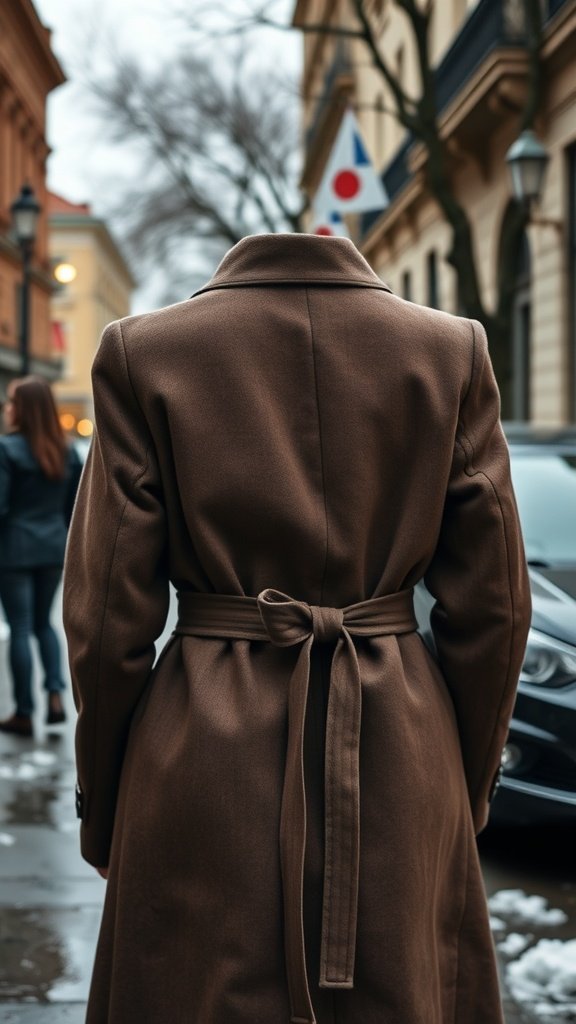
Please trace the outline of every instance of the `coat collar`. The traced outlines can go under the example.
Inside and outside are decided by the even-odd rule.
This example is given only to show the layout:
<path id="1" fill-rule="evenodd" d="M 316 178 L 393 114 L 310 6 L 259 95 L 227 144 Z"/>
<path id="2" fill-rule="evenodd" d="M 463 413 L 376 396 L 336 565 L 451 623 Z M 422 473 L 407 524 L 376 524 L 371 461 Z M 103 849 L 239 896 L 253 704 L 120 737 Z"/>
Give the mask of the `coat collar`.
<path id="1" fill-rule="evenodd" d="M 209 290 L 239 286 L 305 283 L 370 287 L 392 291 L 375 273 L 351 241 L 344 237 L 297 233 L 247 235 L 227 252 L 209 282 L 193 294 L 196 295 Z"/>

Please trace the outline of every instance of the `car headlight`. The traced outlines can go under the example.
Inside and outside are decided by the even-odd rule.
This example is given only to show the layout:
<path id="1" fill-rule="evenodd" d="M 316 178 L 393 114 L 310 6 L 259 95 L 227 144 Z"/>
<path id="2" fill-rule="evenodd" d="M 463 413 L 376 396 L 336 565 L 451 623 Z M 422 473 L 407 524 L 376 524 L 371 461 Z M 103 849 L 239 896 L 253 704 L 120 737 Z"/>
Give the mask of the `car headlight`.
<path id="1" fill-rule="evenodd" d="M 576 648 L 536 630 L 530 629 L 525 656 L 520 677 L 521 682 L 547 687 L 559 687 L 576 682 Z"/>

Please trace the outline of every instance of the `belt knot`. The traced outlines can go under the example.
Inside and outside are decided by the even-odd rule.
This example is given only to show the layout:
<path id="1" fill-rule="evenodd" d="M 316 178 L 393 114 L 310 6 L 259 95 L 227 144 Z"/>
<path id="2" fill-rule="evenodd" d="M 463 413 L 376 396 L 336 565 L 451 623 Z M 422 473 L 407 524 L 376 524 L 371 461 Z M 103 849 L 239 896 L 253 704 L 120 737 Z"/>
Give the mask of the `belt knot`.
<path id="1" fill-rule="evenodd" d="M 324 606 L 310 605 L 310 609 L 312 616 L 313 633 L 316 640 L 320 642 L 335 642 L 339 638 L 342 628 L 344 616 L 343 615 L 343 609 Z"/>
<path id="2" fill-rule="evenodd" d="M 335 642 L 340 636 L 344 622 L 344 609 L 309 604 L 299 601 L 280 591 L 268 587 L 258 594 L 257 601 L 260 617 L 271 641 L 278 646 L 289 646 L 300 642 L 309 635 L 321 642 Z"/>

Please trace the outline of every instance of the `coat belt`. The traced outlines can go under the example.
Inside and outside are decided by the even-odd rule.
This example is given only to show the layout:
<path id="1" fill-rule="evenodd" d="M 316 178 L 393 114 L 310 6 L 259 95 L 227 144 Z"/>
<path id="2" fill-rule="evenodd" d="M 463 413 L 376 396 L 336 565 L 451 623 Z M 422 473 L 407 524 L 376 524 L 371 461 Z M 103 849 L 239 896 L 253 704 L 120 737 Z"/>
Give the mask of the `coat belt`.
<path id="1" fill-rule="evenodd" d="M 306 837 L 306 798 L 304 776 L 304 728 L 309 681 L 311 647 L 314 641 L 335 643 L 331 665 L 326 727 L 325 768 L 325 848 L 322 929 L 319 985 L 323 988 L 352 988 L 356 939 L 360 825 L 359 750 L 362 693 L 359 664 L 352 636 L 374 636 L 410 632 L 418 628 L 413 609 L 412 588 L 338 608 L 310 605 L 271 588 L 262 590 L 257 597 L 184 591 L 179 593 L 179 616 L 175 634 L 265 640 L 281 647 L 302 644 L 290 681 L 288 699 L 288 737 L 280 822 L 280 851 L 284 904 L 285 955 L 291 1007 L 291 1024 L 316 1024 L 306 971 L 303 913 L 303 884 Z"/>

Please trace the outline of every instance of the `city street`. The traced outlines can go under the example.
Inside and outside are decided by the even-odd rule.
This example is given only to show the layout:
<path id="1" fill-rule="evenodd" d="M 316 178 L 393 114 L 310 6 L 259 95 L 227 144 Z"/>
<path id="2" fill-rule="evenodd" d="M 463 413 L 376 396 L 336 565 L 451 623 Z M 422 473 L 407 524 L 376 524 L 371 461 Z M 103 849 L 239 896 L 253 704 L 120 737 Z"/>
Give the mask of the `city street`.
<path id="1" fill-rule="evenodd" d="M 73 711 L 70 693 L 66 694 L 70 722 L 49 732 L 39 725 L 34 741 L 0 736 L 0 1018 L 7 1024 L 82 1024 L 91 965 L 105 883 L 79 856 L 74 802 Z M 496 900 L 492 912 L 496 943 L 507 943 L 499 956 L 504 979 L 508 965 L 519 959 L 527 942 L 533 948 L 539 940 L 573 940 L 576 936 L 576 861 L 573 834 L 550 829 L 525 832 L 505 831 L 484 835 L 480 843 L 488 895 Z M 506 996 L 506 1024 L 529 1024 L 539 1021 L 567 1024 L 576 1020 L 576 976 L 572 967 L 572 999 L 565 985 L 562 1003 L 534 991 L 523 1008 Z M 11 711 L 6 668 L 6 637 L 0 643 L 0 715 Z M 522 890 L 526 897 L 514 898 L 515 910 L 507 909 L 507 898 L 501 894 L 509 890 Z M 43 694 L 38 690 L 38 708 L 43 712 Z"/>

